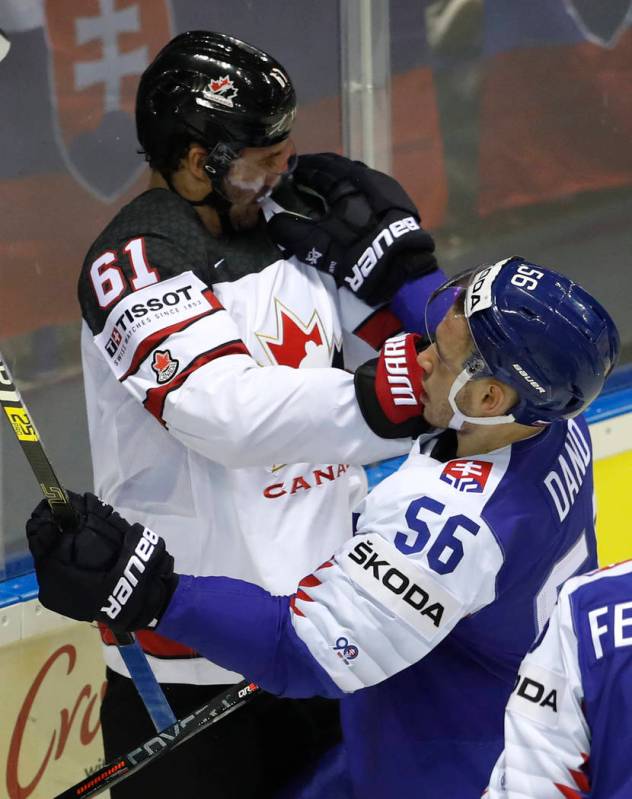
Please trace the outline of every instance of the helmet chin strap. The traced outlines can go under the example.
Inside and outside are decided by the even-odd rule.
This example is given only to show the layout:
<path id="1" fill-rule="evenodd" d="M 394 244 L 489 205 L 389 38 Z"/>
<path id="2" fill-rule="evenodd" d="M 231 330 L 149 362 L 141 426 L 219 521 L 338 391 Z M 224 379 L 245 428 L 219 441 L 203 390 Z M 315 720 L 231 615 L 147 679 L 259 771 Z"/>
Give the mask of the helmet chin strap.
<path id="1" fill-rule="evenodd" d="M 168 173 L 161 173 L 171 191 L 186 200 L 191 206 L 196 207 L 205 206 L 212 207 L 218 214 L 222 231 L 226 233 L 234 232 L 230 216 L 231 203 L 220 190 L 215 190 L 214 184 L 212 181 L 214 190 L 210 191 L 205 197 L 197 201 L 190 200 L 182 196 L 174 186 Z"/>
<path id="2" fill-rule="evenodd" d="M 448 425 L 449 428 L 458 431 L 462 429 L 464 423 L 468 423 L 478 425 L 486 425 L 484 426 L 503 424 L 515 421 L 515 417 L 511 414 L 488 417 L 474 417 L 463 414 L 459 409 L 456 403 L 456 396 L 466 383 L 474 377 L 466 368 L 454 380 L 450 389 L 448 399 L 453 415 Z"/>

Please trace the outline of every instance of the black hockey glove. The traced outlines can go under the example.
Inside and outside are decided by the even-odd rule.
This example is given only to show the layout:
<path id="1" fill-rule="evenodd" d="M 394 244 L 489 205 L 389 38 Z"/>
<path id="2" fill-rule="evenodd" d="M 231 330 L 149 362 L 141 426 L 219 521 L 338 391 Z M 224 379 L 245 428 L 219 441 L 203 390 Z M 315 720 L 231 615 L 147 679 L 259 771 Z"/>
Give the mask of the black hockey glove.
<path id="1" fill-rule="evenodd" d="M 434 254 L 435 245 L 432 236 L 420 227 L 419 214 L 411 199 L 396 180 L 363 164 L 332 153 L 300 156 L 294 178 L 295 185 L 320 196 L 327 210 L 322 219 L 314 220 L 287 212 L 277 214 L 268 221 L 268 231 L 274 241 L 300 260 L 334 276 L 338 286 L 344 286 L 370 305 L 378 305 L 388 301 L 403 283 L 431 272 L 438 268 Z"/>
<path id="2" fill-rule="evenodd" d="M 428 345 L 428 341 L 417 334 L 407 332 L 387 339 L 377 359 L 373 359 L 361 365 L 355 372 L 354 381 L 357 402 L 368 426 L 378 435 L 384 438 L 416 438 L 432 429 L 423 417 L 424 406 L 422 401 L 423 381 L 424 373 L 417 360 L 418 353 Z"/>
<path id="3" fill-rule="evenodd" d="M 177 576 L 173 571 L 173 557 L 166 551 L 163 539 L 140 524 L 131 525 L 93 494 L 78 495 L 68 492 L 78 518 L 75 532 L 60 530 L 45 499 L 36 508 L 25 526 L 39 584 L 39 599 L 44 606 L 63 615 L 82 621 L 100 621 L 119 633 L 145 628 L 162 615 L 177 585 Z"/>

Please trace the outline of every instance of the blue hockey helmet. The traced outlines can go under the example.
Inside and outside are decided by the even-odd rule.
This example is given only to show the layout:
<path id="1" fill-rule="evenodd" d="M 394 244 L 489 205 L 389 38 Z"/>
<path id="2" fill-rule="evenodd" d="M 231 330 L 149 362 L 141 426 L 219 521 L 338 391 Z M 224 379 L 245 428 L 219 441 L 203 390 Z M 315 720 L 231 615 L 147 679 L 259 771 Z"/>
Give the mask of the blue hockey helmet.
<path id="1" fill-rule="evenodd" d="M 426 311 L 426 325 L 431 339 L 445 309 L 457 299 L 468 324 L 476 350 L 467 360 L 450 393 L 450 402 L 458 420 L 490 425 L 513 420 L 528 425 L 541 425 L 580 414 L 599 393 L 617 360 L 619 349 L 618 331 L 610 315 L 586 290 L 565 276 L 516 256 L 490 265 L 482 265 L 456 276 L 439 288 L 429 299 Z M 490 375 L 514 388 L 520 398 L 505 416 L 486 419 L 466 417 L 458 409 L 454 400 L 461 387 L 470 379 Z"/>

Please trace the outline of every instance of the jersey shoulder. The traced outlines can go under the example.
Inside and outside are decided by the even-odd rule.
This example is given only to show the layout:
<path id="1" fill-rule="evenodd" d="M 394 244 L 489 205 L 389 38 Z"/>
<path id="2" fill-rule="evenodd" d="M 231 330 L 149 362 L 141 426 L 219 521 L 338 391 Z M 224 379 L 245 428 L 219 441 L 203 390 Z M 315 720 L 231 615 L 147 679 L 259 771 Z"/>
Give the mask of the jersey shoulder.
<path id="1" fill-rule="evenodd" d="M 439 460 L 431 455 L 441 444 L 441 437 L 423 443 L 421 452 L 417 443 L 408 457 L 397 471 L 375 487 L 364 503 L 364 508 L 374 514 L 389 515 L 391 508 L 403 506 L 412 499 L 425 497 L 434 503 L 453 513 L 464 513 L 480 519 L 506 473 L 510 458 L 509 449 L 496 451 L 485 455 L 462 458 L 452 457 L 447 460 Z"/>
<path id="2" fill-rule="evenodd" d="M 152 189 L 140 195 L 121 209 L 88 250 L 79 279 L 78 294 L 83 316 L 95 335 L 102 330 L 108 315 L 121 299 L 129 294 L 188 271 L 193 272 L 205 285 L 210 285 L 210 271 L 213 255 L 219 250 L 216 240 L 205 230 L 193 208 L 175 193 L 162 189 Z"/>
<path id="3" fill-rule="evenodd" d="M 193 207 L 175 193 L 162 189 L 151 189 L 133 200 L 119 212 L 91 246 L 85 259 L 79 281 L 78 292 L 84 318 L 95 335 L 102 330 L 108 315 L 120 299 L 133 292 L 159 282 L 190 272 L 209 288 L 220 283 L 234 282 L 247 275 L 260 272 L 281 259 L 280 252 L 268 236 L 264 221 L 251 230 L 231 232 L 216 238 L 206 230 Z"/>
<path id="4" fill-rule="evenodd" d="M 175 193 L 164 189 L 150 189 L 137 197 L 121 209 L 92 244 L 84 260 L 84 272 L 101 253 L 112 250 L 117 252 L 125 247 L 131 239 L 140 238 L 151 240 L 152 250 L 161 279 L 166 279 L 180 273 L 185 263 L 187 270 L 207 264 L 214 248 L 214 241 L 202 225 L 193 207 Z M 120 268 L 128 275 L 132 272 L 130 261 L 121 258 Z"/>
<path id="5" fill-rule="evenodd" d="M 452 591 L 471 613 L 490 602 L 495 598 L 495 580 L 505 558 L 495 535 L 485 520 L 483 511 L 487 500 L 502 477 L 505 455 L 493 455 L 483 463 L 473 459 L 460 459 L 444 463 L 424 453 L 412 453 L 397 472 L 380 483 L 360 505 L 356 528 L 357 534 L 377 534 L 394 545 L 396 549 Z M 459 480 L 470 480 L 470 474 L 477 490 L 459 490 Z"/>
<path id="6" fill-rule="evenodd" d="M 600 597 L 632 597 L 632 559 L 630 559 L 592 570 L 585 574 L 569 579 L 562 588 L 561 594 L 576 602 L 582 601 L 589 602 L 595 599 L 600 602 Z"/>
<path id="7" fill-rule="evenodd" d="M 580 650 L 585 654 L 581 662 L 589 669 L 612 656 L 623 655 L 632 660 L 632 559 L 593 571 L 584 575 L 568 580 L 563 587 L 560 596 L 560 604 L 565 606 L 570 617 L 568 622 L 574 628 Z"/>

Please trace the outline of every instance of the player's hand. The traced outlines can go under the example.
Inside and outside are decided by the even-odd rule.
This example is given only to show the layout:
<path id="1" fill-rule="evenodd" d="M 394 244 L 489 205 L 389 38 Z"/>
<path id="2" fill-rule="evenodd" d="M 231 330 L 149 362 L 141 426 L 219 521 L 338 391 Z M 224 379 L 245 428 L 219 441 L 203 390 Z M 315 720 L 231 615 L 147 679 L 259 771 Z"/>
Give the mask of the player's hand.
<path id="1" fill-rule="evenodd" d="M 387 438 L 417 437 L 431 429 L 423 417 L 423 403 L 421 397 L 423 390 L 423 372 L 416 355 L 428 344 L 419 334 L 407 333 L 387 339 L 377 359 L 370 360 L 357 369 L 354 380 L 357 400 L 365 421 L 377 435 Z"/>
<path id="2" fill-rule="evenodd" d="M 294 183 L 320 195 L 328 211 L 321 219 L 313 220 L 287 212 L 277 214 L 268 221 L 268 231 L 274 241 L 303 262 L 334 276 L 338 286 L 344 286 L 370 305 L 377 305 L 388 301 L 404 282 L 434 271 L 437 267 L 433 237 L 420 227 L 420 216 L 413 202 L 396 180 L 363 164 L 335 154 L 300 155 L 294 177 Z"/>
<path id="3" fill-rule="evenodd" d="M 79 620 L 102 622 L 116 631 L 131 631 L 148 626 L 162 615 L 176 587 L 178 578 L 173 571 L 173 558 L 166 550 L 163 538 L 139 524 L 131 525 L 94 495 L 68 493 L 77 516 L 76 530 L 61 532 L 47 503 L 44 499 L 35 509 L 27 523 L 26 530 L 39 584 L 39 599 L 44 606 L 63 615 Z"/>

